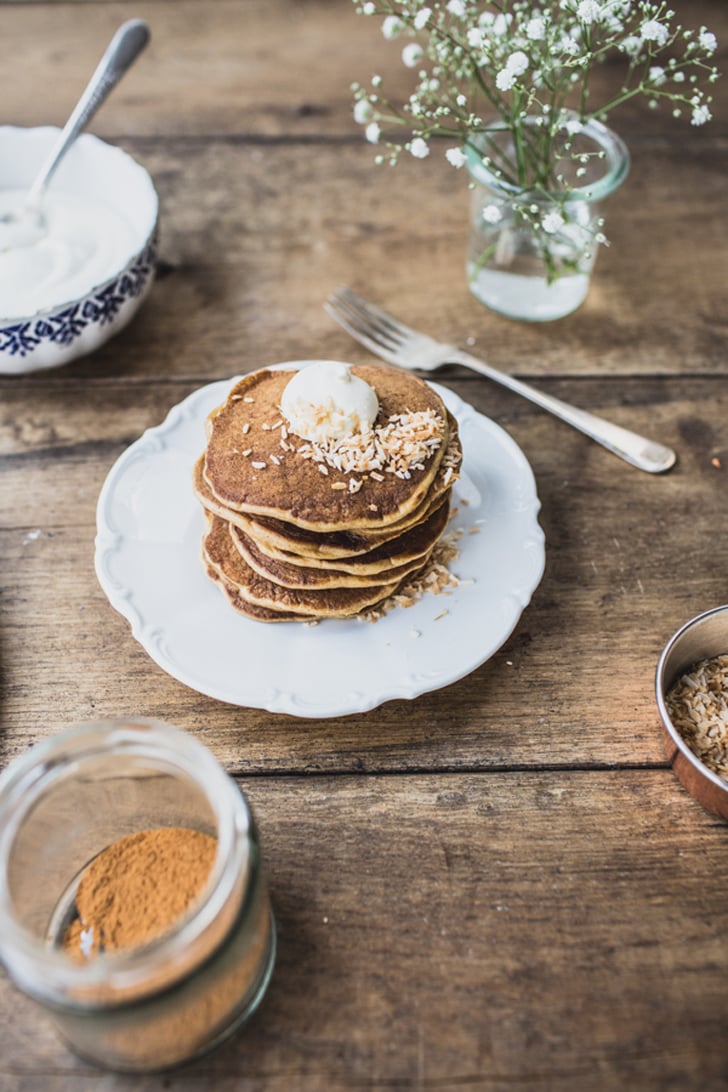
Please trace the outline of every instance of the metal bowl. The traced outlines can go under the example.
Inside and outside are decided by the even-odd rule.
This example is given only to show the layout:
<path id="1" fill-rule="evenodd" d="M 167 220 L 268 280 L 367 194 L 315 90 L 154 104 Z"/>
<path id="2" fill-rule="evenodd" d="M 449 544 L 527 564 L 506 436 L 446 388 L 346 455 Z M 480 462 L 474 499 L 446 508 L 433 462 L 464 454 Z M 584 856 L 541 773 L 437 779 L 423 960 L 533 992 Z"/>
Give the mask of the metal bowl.
<path id="1" fill-rule="evenodd" d="M 656 699 L 662 722 L 666 751 L 674 772 L 681 783 L 705 808 L 724 819 L 728 819 L 728 783 L 701 761 L 681 736 L 671 721 L 665 698 L 671 687 L 686 670 L 699 661 L 728 653 L 728 604 L 704 612 L 684 624 L 668 641 L 659 659 L 656 674 Z"/>
<path id="2" fill-rule="evenodd" d="M 123 150 L 87 133 L 79 137 L 60 165 L 51 185 L 83 200 L 99 200 L 121 212 L 133 231 L 129 251 L 119 258 L 118 265 L 102 283 L 90 284 L 77 298 L 54 300 L 53 305 L 21 316 L 4 317 L 0 291 L 0 374 L 13 375 L 59 366 L 95 350 L 126 325 L 133 317 L 152 285 L 156 263 L 158 197 L 148 172 Z M 55 127 L 23 128 L 0 125 L 0 190 L 27 190 L 59 134 Z"/>

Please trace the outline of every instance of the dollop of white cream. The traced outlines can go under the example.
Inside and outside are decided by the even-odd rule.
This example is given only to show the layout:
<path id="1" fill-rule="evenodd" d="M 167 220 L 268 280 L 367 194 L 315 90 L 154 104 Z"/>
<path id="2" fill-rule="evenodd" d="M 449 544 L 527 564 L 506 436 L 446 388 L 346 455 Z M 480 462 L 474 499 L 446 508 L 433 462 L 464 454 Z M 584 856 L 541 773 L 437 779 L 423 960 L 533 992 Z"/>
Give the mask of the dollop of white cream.
<path id="1" fill-rule="evenodd" d="M 0 319 L 19 319 L 45 309 L 77 299 L 119 272 L 140 246 L 131 225 L 119 211 L 99 200 L 83 199 L 64 192 L 50 190 L 44 199 L 41 219 L 36 222 L 23 213 L 18 221 L 0 225 Z M 0 190 L 0 215 L 21 210 L 26 194 L 23 190 Z"/>
<path id="2" fill-rule="evenodd" d="M 379 404 L 375 391 L 368 383 L 353 374 L 347 365 L 333 362 L 319 362 L 304 367 L 287 383 L 281 399 L 281 409 L 293 433 L 312 442 L 335 440 L 370 431 L 378 412 Z"/>

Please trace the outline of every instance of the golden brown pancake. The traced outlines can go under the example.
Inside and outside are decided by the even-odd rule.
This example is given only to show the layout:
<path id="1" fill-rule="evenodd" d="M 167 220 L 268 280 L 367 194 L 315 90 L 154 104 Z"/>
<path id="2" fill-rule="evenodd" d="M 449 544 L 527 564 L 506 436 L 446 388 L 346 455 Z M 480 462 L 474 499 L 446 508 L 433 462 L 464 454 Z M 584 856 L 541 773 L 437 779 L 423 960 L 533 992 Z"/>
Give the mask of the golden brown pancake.
<path id="1" fill-rule="evenodd" d="M 380 530 L 341 531 L 325 533 L 317 533 L 280 520 L 235 511 L 220 503 L 204 479 L 204 454 L 196 463 L 193 475 L 195 493 L 204 508 L 239 527 L 268 556 L 284 560 L 292 560 L 297 556 L 306 559 L 307 564 L 326 565 L 328 559 L 333 561 L 360 556 L 399 536 L 411 528 L 426 521 L 449 494 L 452 482 L 457 478 L 462 458 L 462 453 L 456 420 L 448 413 L 449 435 L 447 447 L 431 487 L 422 505 L 403 519 Z"/>
<path id="2" fill-rule="evenodd" d="M 353 366 L 351 371 L 375 388 L 380 408 L 374 427 L 380 449 L 366 435 L 356 440 L 371 451 L 366 466 L 359 461 L 360 470 L 347 472 L 334 466 L 341 449 L 336 447 L 336 455 L 289 433 L 280 409 L 281 395 L 294 372 L 261 370 L 238 381 L 223 404 L 208 417 L 208 436 L 203 473 L 212 494 L 225 509 L 276 519 L 319 533 L 381 530 L 406 518 L 424 504 L 446 449 L 449 431 L 447 411 L 439 395 L 415 375 L 376 365 Z M 414 443 L 419 456 L 404 456 L 404 444 Z M 386 466 L 377 461 L 385 449 L 387 456 Z M 386 436 L 385 428 L 395 429 L 395 436 Z M 428 446 L 416 442 L 424 437 Z"/>
<path id="3" fill-rule="evenodd" d="M 314 567 L 301 564 L 301 559 L 291 560 L 273 559 L 264 554 L 248 536 L 236 526 L 228 524 L 233 543 L 247 564 L 262 576 L 286 588 L 297 589 L 311 589 L 382 586 L 383 581 L 399 583 L 415 569 L 422 566 L 428 555 L 416 557 L 397 565 L 386 566 L 384 572 L 380 569 L 373 572 L 354 572 L 333 568 Z"/>
<path id="4" fill-rule="evenodd" d="M 224 591 L 234 589 L 236 597 L 248 604 L 270 611 L 308 618 L 350 617 L 386 598 L 397 588 L 399 581 L 370 587 L 311 590 L 285 588 L 260 575 L 247 564 L 233 543 L 228 523 L 216 516 L 208 516 L 208 529 L 203 540 L 203 556 L 207 564 L 221 580 Z"/>
<path id="5" fill-rule="evenodd" d="M 266 564 L 263 558 L 313 569 L 328 570 L 360 576 L 378 576 L 382 580 L 393 578 L 393 570 L 419 560 L 423 563 L 447 525 L 449 513 L 449 495 L 440 499 L 440 505 L 420 524 L 407 530 L 400 536 L 390 539 L 369 551 L 353 556 L 335 559 L 304 557 L 287 551 L 272 549 L 240 531 L 240 533 L 254 543 L 257 551 L 262 555 L 261 563 Z M 237 525 L 231 522 L 231 526 L 238 530 Z"/>
<path id="6" fill-rule="evenodd" d="M 255 604 L 246 602 L 239 594 L 238 590 L 227 582 L 223 576 L 206 564 L 206 571 L 209 578 L 219 586 L 232 606 L 240 613 L 256 621 L 273 622 L 286 622 L 291 621 L 304 622 L 317 620 L 306 616 L 271 610 Z"/>

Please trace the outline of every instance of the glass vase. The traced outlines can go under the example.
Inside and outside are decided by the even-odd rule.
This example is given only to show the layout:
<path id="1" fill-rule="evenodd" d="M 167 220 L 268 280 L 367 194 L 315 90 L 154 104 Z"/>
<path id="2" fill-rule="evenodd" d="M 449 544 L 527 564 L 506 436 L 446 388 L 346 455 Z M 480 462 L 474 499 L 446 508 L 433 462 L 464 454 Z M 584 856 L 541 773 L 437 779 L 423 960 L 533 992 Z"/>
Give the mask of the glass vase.
<path id="1" fill-rule="evenodd" d="M 518 158 L 511 131 L 498 122 L 485 132 L 477 147 L 467 147 L 467 165 L 471 181 L 471 212 L 467 267 L 468 286 L 474 296 L 492 310 L 510 318 L 536 322 L 558 319 L 575 311 L 586 298 L 598 247 L 604 241 L 601 203 L 624 181 L 629 169 L 629 153 L 623 141 L 602 123 L 592 120 L 579 127 L 574 115 L 568 116 L 562 129 L 558 163 L 552 173 L 559 175 L 558 188 L 532 184 L 523 187 L 507 179 L 499 164 Z M 525 136 L 538 133 L 539 119 L 527 118 L 523 123 Z"/>

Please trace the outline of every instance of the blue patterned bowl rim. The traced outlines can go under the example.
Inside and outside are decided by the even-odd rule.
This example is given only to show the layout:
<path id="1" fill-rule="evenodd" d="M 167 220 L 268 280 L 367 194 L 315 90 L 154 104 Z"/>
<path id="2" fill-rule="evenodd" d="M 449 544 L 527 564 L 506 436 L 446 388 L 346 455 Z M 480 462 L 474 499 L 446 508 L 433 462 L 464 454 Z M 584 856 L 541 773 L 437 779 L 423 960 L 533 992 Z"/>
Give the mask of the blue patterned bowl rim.
<path id="1" fill-rule="evenodd" d="M 68 346 L 92 323 L 111 324 L 125 302 L 141 296 L 155 269 L 158 243 L 159 199 L 151 177 L 144 167 L 126 151 L 91 134 L 83 134 L 78 140 L 88 146 L 99 147 L 132 167 L 148 188 L 152 216 L 148 230 L 137 247 L 127 258 L 122 266 L 108 278 L 90 287 L 83 295 L 62 301 L 24 316 L 5 318 L 0 315 L 0 354 L 25 357 L 32 353 L 45 341 Z M 11 126 L 0 126 L 0 148 L 7 134 L 48 135 L 49 139 L 60 130 L 52 126 L 27 129 Z"/>

